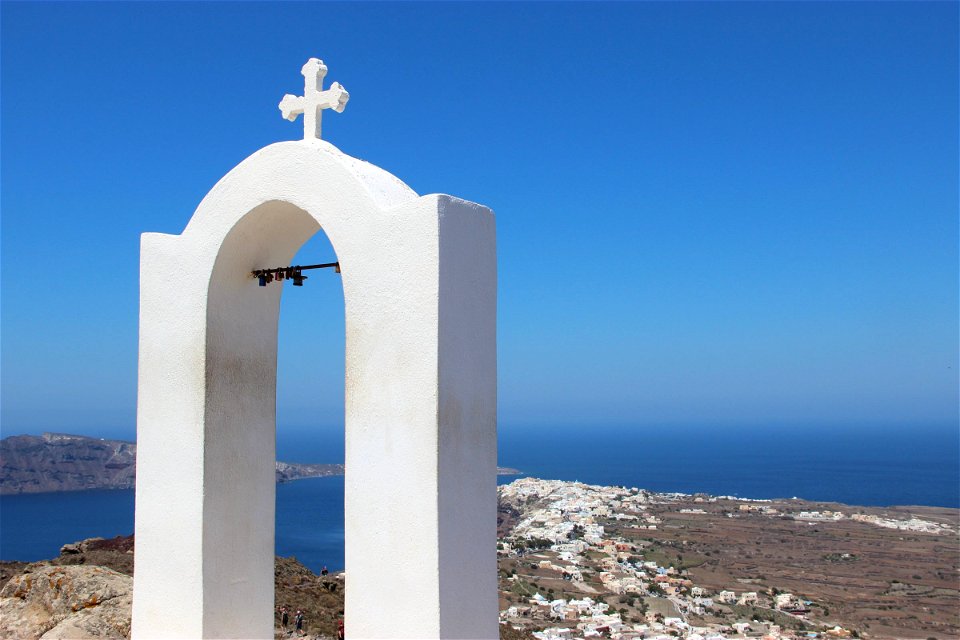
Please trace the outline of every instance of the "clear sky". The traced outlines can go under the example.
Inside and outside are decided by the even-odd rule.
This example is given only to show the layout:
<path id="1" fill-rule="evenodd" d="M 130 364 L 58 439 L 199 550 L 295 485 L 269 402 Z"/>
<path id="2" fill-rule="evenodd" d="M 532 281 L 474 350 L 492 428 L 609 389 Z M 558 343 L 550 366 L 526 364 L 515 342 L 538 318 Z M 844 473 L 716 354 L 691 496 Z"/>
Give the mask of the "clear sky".
<path id="1" fill-rule="evenodd" d="M 283 121 L 276 106 L 283 94 L 302 91 L 301 65 L 310 56 L 321 57 L 352 96 L 344 114 L 325 114 L 324 136 L 343 151 L 382 166 L 421 193 L 444 192 L 486 204 L 498 214 L 500 427 L 520 430 L 526 425 L 804 425 L 957 425 L 958 392 L 958 3 L 279 4 L 2 3 L 2 428 L 4 435 L 51 430 L 132 437 L 135 418 L 139 233 L 180 233 L 200 200 L 221 176 L 262 145 L 301 136 L 302 126 Z M 286 425 L 337 425 L 342 419 L 343 297 L 334 274 L 315 272 L 302 290 L 286 290 L 281 314 L 279 420 Z M 334 257 L 321 234 L 299 254 L 305 263 Z"/>

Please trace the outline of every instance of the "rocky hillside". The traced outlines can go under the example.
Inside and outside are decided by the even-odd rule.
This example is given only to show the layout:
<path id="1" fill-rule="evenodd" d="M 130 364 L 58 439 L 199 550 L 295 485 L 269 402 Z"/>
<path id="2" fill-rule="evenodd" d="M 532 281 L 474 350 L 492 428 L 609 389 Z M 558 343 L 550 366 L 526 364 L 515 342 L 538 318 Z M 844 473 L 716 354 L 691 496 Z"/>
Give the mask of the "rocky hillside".
<path id="1" fill-rule="evenodd" d="M 7 437 L 0 441 L 0 494 L 10 494 L 71 491 L 90 489 L 129 489 L 135 487 L 135 469 L 136 443 L 92 438 L 84 436 L 46 433 L 41 436 L 25 435 Z M 300 464 L 277 462 L 276 478 L 279 483 L 303 478 L 342 475 L 344 471 L 343 464 Z"/>
<path id="2" fill-rule="evenodd" d="M 130 629 L 134 536 L 120 536 L 112 539 L 95 538 L 62 546 L 60 557 L 36 563 L 0 562 L 0 638 L 38 639 L 70 638 L 77 639 L 100 638 L 119 639 L 129 638 Z M 275 567 L 275 599 L 277 607 L 286 606 L 291 613 L 290 620 L 297 608 L 305 612 L 305 640 L 335 637 L 337 624 L 344 610 L 344 582 L 342 573 L 319 578 L 294 558 L 277 557 Z"/>
<path id="3" fill-rule="evenodd" d="M 0 562 L 0 614 L 0 638 L 129 638 L 134 548 L 134 536 L 119 536 L 112 539 L 95 538 L 62 546 L 59 557 L 38 563 Z M 344 608 L 344 585 L 343 574 L 318 577 L 294 558 L 277 557 L 275 565 L 275 599 L 277 607 L 284 606 L 292 613 L 299 609 L 305 613 L 307 638 L 333 638 Z"/>
<path id="4" fill-rule="evenodd" d="M 82 639 L 129 639 L 130 626 L 134 536 L 121 536 L 111 539 L 96 538 L 64 545 L 58 558 L 36 563 L 0 562 L 0 638 L 16 638 L 26 640 L 63 638 Z M 275 609 L 286 606 L 289 611 L 303 610 L 305 617 L 305 640 L 323 640 L 336 638 L 337 623 L 344 615 L 344 574 L 317 576 L 294 558 L 277 557 L 275 563 Z M 532 640 L 530 634 L 501 624 L 501 640 Z M 276 638 L 283 638 L 277 618 Z"/>

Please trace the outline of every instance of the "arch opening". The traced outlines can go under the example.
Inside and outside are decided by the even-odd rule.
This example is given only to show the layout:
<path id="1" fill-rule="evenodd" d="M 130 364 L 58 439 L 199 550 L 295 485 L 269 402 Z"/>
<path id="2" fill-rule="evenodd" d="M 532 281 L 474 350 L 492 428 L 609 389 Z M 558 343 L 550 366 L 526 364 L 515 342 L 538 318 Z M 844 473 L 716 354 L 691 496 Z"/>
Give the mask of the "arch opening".
<path id="1" fill-rule="evenodd" d="M 284 283 L 280 306 L 278 338 L 277 391 L 277 461 L 304 464 L 343 465 L 345 444 L 344 401 L 345 318 L 342 286 L 339 275 L 329 269 L 313 271 L 302 288 Z M 317 575 L 325 566 L 332 572 L 344 570 L 344 477 L 334 476 L 301 482 L 277 484 L 276 553 L 280 556 L 294 556 Z M 332 261 L 335 254 L 322 229 L 303 245 L 293 260 L 293 265 Z"/>
<path id="2" fill-rule="evenodd" d="M 277 385 L 277 460 L 294 463 L 343 465 L 345 453 L 344 397 L 345 325 L 343 290 L 339 276 L 333 269 L 313 270 L 302 288 L 284 282 L 279 315 Z M 345 477 L 340 475 L 305 479 L 276 484 L 275 548 L 277 557 L 293 557 L 315 575 L 321 575 L 324 568 L 333 574 L 345 570 Z M 316 585 L 305 591 L 290 572 L 291 565 L 285 560 L 275 582 L 274 607 L 286 606 L 289 613 L 288 629 L 292 629 L 295 611 L 303 608 L 305 633 L 336 637 L 337 621 L 343 618 L 344 594 L 342 577 L 327 578 L 326 586 Z M 322 228 L 300 248 L 292 263 L 305 264 L 334 261 L 335 254 Z"/>

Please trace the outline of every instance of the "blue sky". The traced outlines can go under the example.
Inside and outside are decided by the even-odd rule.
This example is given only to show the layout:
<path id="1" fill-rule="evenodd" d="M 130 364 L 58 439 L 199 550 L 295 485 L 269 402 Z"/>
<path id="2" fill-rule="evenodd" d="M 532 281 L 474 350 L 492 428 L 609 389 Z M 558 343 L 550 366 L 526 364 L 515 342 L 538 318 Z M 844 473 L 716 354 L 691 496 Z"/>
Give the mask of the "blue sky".
<path id="1" fill-rule="evenodd" d="M 500 428 L 521 429 L 528 425 L 763 425 L 957 425 L 958 392 L 958 3 L 278 4 L 2 3 L 2 158 L 2 427 L 4 435 L 51 430 L 132 437 L 135 416 L 139 233 L 180 233 L 201 198 L 222 175 L 262 145 L 299 137 L 302 128 L 279 117 L 278 99 L 303 88 L 299 68 L 309 56 L 321 57 L 352 96 L 345 112 L 324 116 L 324 137 L 347 152 L 393 172 L 419 193 L 447 192 L 494 208 L 498 224 Z M 342 423 L 343 297 L 335 276 L 323 273 L 284 295 L 280 331 L 279 422 L 292 428 Z M 301 250 L 302 261 L 326 261 L 333 254 L 321 234 Z"/>

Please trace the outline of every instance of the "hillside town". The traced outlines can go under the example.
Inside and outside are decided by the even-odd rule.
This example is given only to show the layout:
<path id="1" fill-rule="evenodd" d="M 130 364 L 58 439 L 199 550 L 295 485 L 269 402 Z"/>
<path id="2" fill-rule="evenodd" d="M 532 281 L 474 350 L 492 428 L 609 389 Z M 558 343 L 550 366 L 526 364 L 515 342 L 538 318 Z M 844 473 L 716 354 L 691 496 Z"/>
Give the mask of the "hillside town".
<path id="1" fill-rule="evenodd" d="M 501 579 L 501 625 L 527 631 L 540 640 L 587 638 L 684 638 L 688 640 L 715 640 L 726 638 L 794 639 L 872 637 L 861 629 L 836 624 L 825 604 L 770 584 L 758 585 L 737 581 L 725 588 L 698 583 L 681 553 L 667 553 L 657 535 L 666 511 L 689 519 L 708 512 L 728 518 L 756 517 L 785 518 L 800 527 L 843 520 L 936 535 L 956 532 L 948 524 L 913 518 L 901 520 L 830 510 L 790 509 L 767 501 L 680 494 L 658 494 L 635 488 L 587 485 L 582 483 L 524 478 L 500 487 L 501 510 L 513 516 L 501 529 L 498 550 Z M 847 562 L 856 560 L 853 553 L 841 553 L 824 561 Z"/>
<path id="2" fill-rule="evenodd" d="M 498 512 L 499 626 L 501 640 L 614 639 L 761 640 L 934 638 L 940 640 L 960 637 L 957 532 L 958 510 L 932 507 L 864 507 L 788 499 L 767 501 L 705 495 L 666 494 L 626 488 L 524 478 L 500 487 Z M 32 638 L 49 637 L 130 638 L 134 537 L 122 536 L 110 539 L 94 538 L 63 545 L 59 557 L 34 563 L 0 561 L 0 637 Z M 311 571 L 295 558 L 277 557 L 274 566 L 275 638 L 334 639 L 345 616 L 346 574 Z M 295 630 L 297 611 L 303 614 L 303 636 Z"/>

